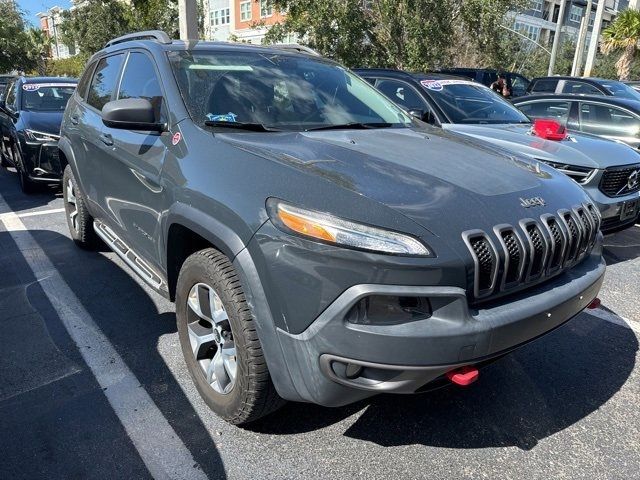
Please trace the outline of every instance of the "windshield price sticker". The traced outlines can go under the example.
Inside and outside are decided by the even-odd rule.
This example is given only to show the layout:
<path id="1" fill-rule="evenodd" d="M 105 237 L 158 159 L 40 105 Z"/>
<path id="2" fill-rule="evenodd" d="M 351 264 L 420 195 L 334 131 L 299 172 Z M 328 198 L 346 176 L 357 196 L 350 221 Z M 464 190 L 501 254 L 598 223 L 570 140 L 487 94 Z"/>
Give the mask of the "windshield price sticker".
<path id="1" fill-rule="evenodd" d="M 52 87 L 69 88 L 75 88 L 77 84 L 67 83 L 32 83 L 30 84 L 23 84 L 21 88 L 25 91 L 36 91 L 42 88 Z"/>
<path id="2" fill-rule="evenodd" d="M 423 86 L 430 90 L 439 91 L 443 90 L 443 87 L 449 85 L 471 85 L 478 86 L 479 84 L 475 82 L 471 81 L 464 80 L 450 79 L 444 79 L 440 80 L 423 80 L 419 83 Z"/>

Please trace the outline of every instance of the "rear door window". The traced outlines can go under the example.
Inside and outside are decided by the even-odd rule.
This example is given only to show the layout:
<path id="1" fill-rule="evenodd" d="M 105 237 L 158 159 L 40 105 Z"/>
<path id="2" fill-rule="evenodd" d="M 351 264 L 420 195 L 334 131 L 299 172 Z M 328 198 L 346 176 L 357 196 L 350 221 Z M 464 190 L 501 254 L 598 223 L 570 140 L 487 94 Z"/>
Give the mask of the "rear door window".
<path id="1" fill-rule="evenodd" d="M 124 57 L 124 53 L 106 57 L 99 61 L 92 79 L 88 94 L 87 103 L 98 110 L 102 110 L 103 106 L 111 100 L 116 87 L 118 77 Z"/>
<path id="2" fill-rule="evenodd" d="M 537 119 L 541 118 L 550 119 L 556 119 L 565 124 L 568 119 L 570 108 L 570 101 L 556 101 L 550 100 L 548 101 L 539 101 L 518 105 L 518 108 L 531 119 Z"/>
<path id="3" fill-rule="evenodd" d="M 611 136 L 637 136 L 640 132 L 640 120 L 629 112 L 618 108 L 594 103 L 582 102 L 580 106 L 580 129 L 585 132 L 598 135 Z"/>
<path id="4" fill-rule="evenodd" d="M 519 75 L 515 75 L 511 74 L 510 76 L 512 93 L 513 96 L 521 96 L 525 95 L 525 94 L 530 82 L 526 78 Z"/>
<path id="5" fill-rule="evenodd" d="M 558 79 L 542 79 L 534 82 L 530 90 L 537 93 L 544 92 L 554 93 L 558 83 Z"/>
<path id="6" fill-rule="evenodd" d="M 564 82 L 564 85 L 562 89 L 562 93 L 574 94 L 589 95 L 603 95 L 603 93 L 596 87 L 586 82 L 569 80 Z"/>
<path id="7" fill-rule="evenodd" d="M 95 66 L 95 61 L 86 68 L 80 79 L 77 87 L 76 92 L 83 100 L 85 99 L 91 78 L 92 73 Z"/>

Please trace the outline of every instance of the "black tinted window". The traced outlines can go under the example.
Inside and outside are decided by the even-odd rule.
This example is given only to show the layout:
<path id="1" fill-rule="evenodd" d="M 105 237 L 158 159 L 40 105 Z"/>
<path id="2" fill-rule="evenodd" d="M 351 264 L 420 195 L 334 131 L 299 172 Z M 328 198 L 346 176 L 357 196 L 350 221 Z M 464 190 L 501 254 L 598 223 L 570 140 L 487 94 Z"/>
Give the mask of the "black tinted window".
<path id="1" fill-rule="evenodd" d="M 639 119 L 630 113 L 618 108 L 603 105 L 587 103 L 582 103 L 580 110 L 581 130 L 590 133 L 598 135 L 621 136 L 636 136 L 640 131 L 640 123 Z"/>
<path id="2" fill-rule="evenodd" d="M 428 108 L 425 102 L 411 86 L 402 81 L 384 79 L 386 80 L 379 80 L 376 86 L 380 91 L 397 104 L 402 106 L 408 110 L 415 109 L 426 109 Z"/>
<path id="3" fill-rule="evenodd" d="M 12 110 L 16 111 L 16 94 L 17 82 L 14 82 L 7 87 L 6 100 L 6 106 Z"/>
<path id="4" fill-rule="evenodd" d="M 566 81 L 562 90 L 562 93 L 578 94 L 601 95 L 603 94 L 598 88 L 588 83 L 579 81 Z"/>
<path id="5" fill-rule="evenodd" d="M 95 62 L 94 62 L 86 68 L 79 81 L 77 88 L 77 93 L 82 99 L 86 99 L 87 90 L 91 79 L 91 75 L 95 66 Z"/>
<path id="6" fill-rule="evenodd" d="M 89 90 L 87 101 L 91 106 L 101 110 L 103 106 L 111 100 L 112 94 L 115 89 L 117 79 L 124 56 L 122 53 L 114 56 L 107 57 L 100 60 L 97 65 Z"/>
<path id="7" fill-rule="evenodd" d="M 118 95 L 118 99 L 134 98 L 143 98 L 149 100 L 153 105 L 156 116 L 156 120 L 160 120 L 162 107 L 162 91 L 159 82 L 152 60 L 145 54 L 136 52 L 130 55 L 126 64 L 120 85 Z"/>
<path id="8" fill-rule="evenodd" d="M 570 102 L 566 101 L 537 101 L 528 104 L 518 105 L 518 108 L 530 118 L 533 119 L 549 119 L 551 118 L 556 119 L 564 123 L 568 118 L 570 107 Z"/>
<path id="9" fill-rule="evenodd" d="M 545 79 L 543 80 L 539 80 L 534 83 L 530 91 L 537 92 L 555 92 L 558 81 L 557 79 Z"/>

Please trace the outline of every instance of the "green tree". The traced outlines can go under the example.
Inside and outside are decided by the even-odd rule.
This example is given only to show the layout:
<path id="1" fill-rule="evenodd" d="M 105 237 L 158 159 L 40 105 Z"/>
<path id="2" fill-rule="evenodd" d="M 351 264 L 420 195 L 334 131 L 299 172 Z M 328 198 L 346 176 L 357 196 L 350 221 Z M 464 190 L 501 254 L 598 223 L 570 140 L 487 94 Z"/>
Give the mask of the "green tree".
<path id="1" fill-rule="evenodd" d="M 508 10 L 521 8 L 525 0 L 385 0 L 322 0 L 274 0 L 274 7 L 287 12 L 285 20 L 271 28 L 267 34 L 266 43 L 281 41 L 289 34 L 294 33 L 307 44 L 321 53 L 339 60 L 348 66 L 368 66 L 391 67 L 413 70 L 423 70 L 452 64 L 459 55 L 462 42 L 479 53 L 476 58 L 482 63 L 498 63 L 494 57 L 502 55 L 500 38 L 497 34 Z"/>
<path id="2" fill-rule="evenodd" d="M 23 11 L 18 8 L 15 2 L 11 1 L 0 1 L 0 73 L 7 72 L 15 69 L 20 70 L 28 70 L 32 68 L 32 59 L 25 56 L 25 52 L 28 50 L 30 41 L 26 29 Z"/>
<path id="3" fill-rule="evenodd" d="M 133 10 L 130 4 L 117 0 L 88 0 L 81 7 L 63 12 L 63 21 L 60 26 L 62 42 L 68 45 L 78 45 L 81 54 L 85 59 L 102 48 L 110 39 L 136 30 Z"/>
<path id="4" fill-rule="evenodd" d="M 31 28 L 27 31 L 28 43 L 28 48 L 25 52 L 30 64 L 33 65 L 38 75 L 42 76 L 47 75 L 47 69 L 48 59 L 51 54 L 51 49 L 53 44 L 53 40 L 45 32 L 40 29 Z"/>
<path id="5" fill-rule="evenodd" d="M 165 31 L 173 38 L 179 38 L 178 15 L 178 0 L 132 0 L 132 14 L 133 12 L 132 27 L 136 30 L 152 30 L 157 29 Z"/>
<path id="6" fill-rule="evenodd" d="M 640 39 L 640 11 L 629 9 L 622 12 L 607 29 L 603 30 L 603 38 L 601 46 L 603 53 L 608 54 L 615 52 L 622 51 L 621 55 L 616 63 L 617 74 L 620 80 L 629 80 L 631 71 Z"/>

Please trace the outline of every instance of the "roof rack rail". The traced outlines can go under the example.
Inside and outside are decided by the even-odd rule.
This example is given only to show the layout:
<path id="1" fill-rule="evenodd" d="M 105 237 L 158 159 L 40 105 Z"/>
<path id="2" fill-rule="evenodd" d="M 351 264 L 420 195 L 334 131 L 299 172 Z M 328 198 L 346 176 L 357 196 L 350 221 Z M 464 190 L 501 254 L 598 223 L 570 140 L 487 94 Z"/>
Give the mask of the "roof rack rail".
<path id="1" fill-rule="evenodd" d="M 118 37 L 113 39 L 106 43 L 105 48 L 121 43 L 128 41 L 137 40 L 154 40 L 160 43 L 166 44 L 170 44 L 172 41 L 168 34 L 163 31 L 157 30 L 151 30 L 145 31 L 136 32 Z"/>
<path id="2" fill-rule="evenodd" d="M 300 53 L 303 53 L 316 56 L 322 56 L 317 51 L 307 46 L 302 45 L 295 43 L 280 43 L 282 44 L 265 45 L 265 46 L 278 49 Z"/>

